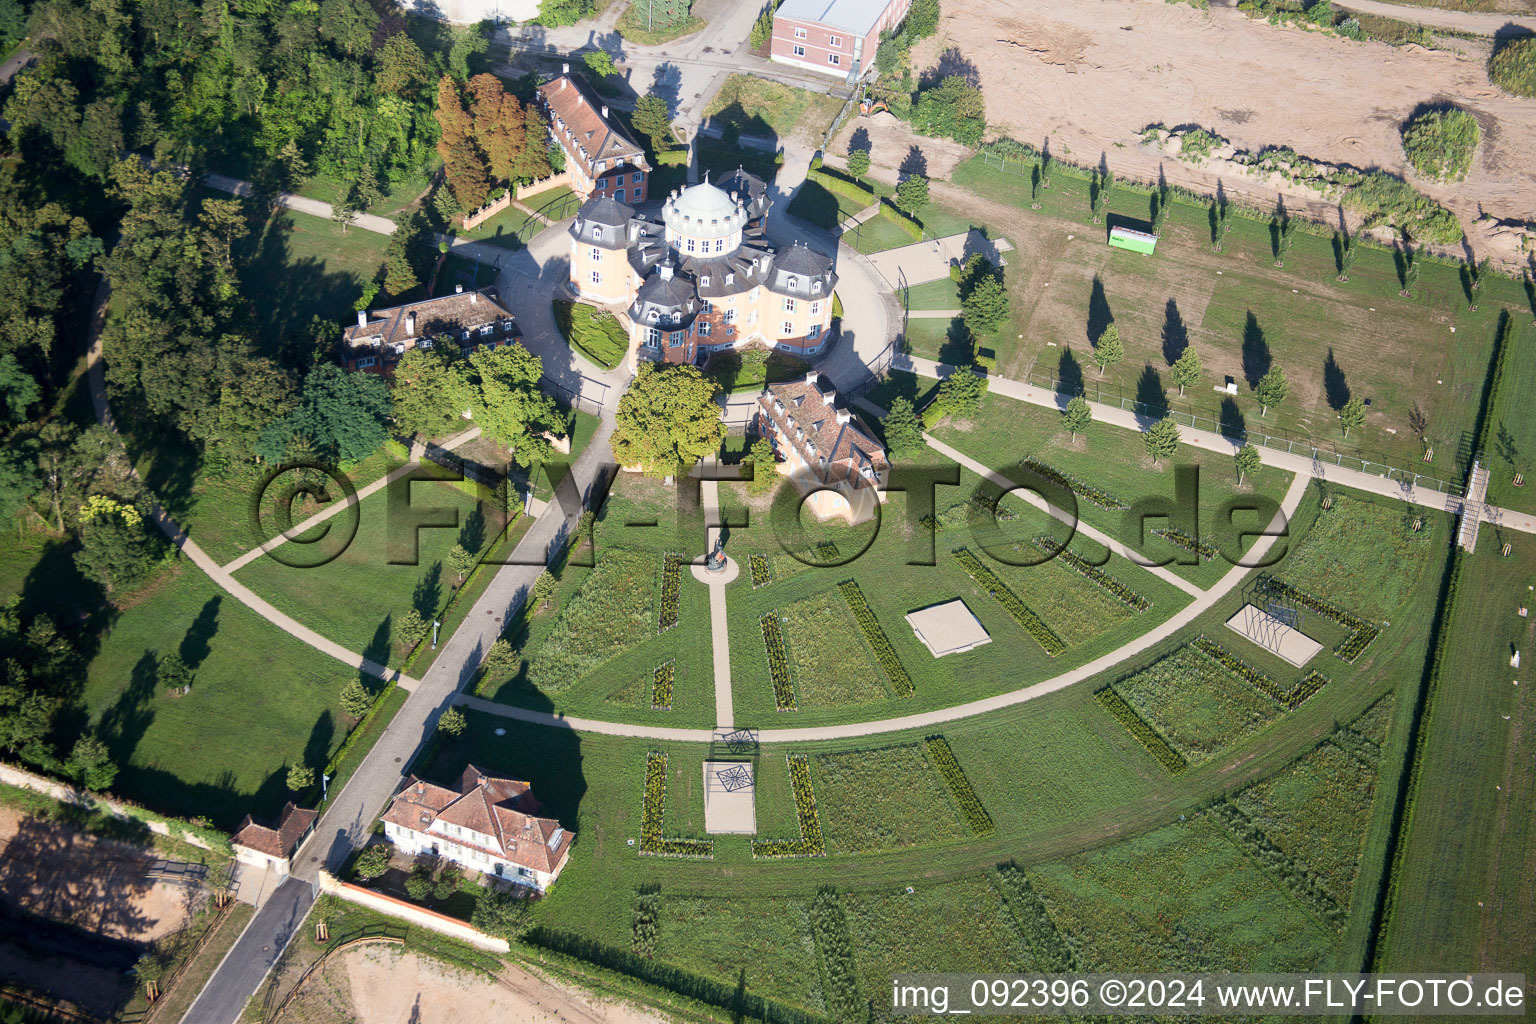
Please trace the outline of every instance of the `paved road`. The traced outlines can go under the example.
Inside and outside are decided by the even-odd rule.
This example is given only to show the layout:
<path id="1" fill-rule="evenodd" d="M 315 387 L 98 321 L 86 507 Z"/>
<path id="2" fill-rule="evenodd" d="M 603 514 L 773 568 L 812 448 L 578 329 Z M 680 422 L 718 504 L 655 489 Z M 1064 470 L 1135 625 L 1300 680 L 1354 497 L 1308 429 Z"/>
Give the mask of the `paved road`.
<path id="1" fill-rule="evenodd" d="M 331 204 L 287 193 L 280 193 L 277 198 L 278 204 L 294 211 L 328 219 L 333 217 L 334 210 Z M 215 173 L 208 173 L 203 180 L 209 187 L 243 197 L 253 194 L 255 188 L 250 182 Z M 352 217 L 351 225 L 373 232 L 387 235 L 392 234 L 395 228 L 394 222 L 386 218 L 359 212 Z"/>
<path id="2" fill-rule="evenodd" d="M 521 606 L 554 546 L 562 542 L 574 525 L 602 465 L 612 459 L 608 444 L 613 422 L 606 418 L 574 464 L 570 482 L 558 489 L 553 503 L 517 545 L 511 565 L 501 568 L 349 781 L 324 812 L 311 836 L 293 857 L 293 875 L 252 918 L 242 936 L 183 1019 L 189 1024 L 233 1024 L 314 899 L 313 884 L 321 867 L 334 872 L 367 839 L 373 822 L 400 784 L 404 774 L 436 727 L 439 715 L 475 675 L 490 645 L 500 636 L 505 621 Z"/>
<path id="3" fill-rule="evenodd" d="M 1447 10 L 1442 8 L 1384 2 L 1380 0 L 1335 0 L 1334 6 L 1353 12 L 1386 17 L 1430 27 L 1453 30 L 1489 36 L 1494 36 L 1507 26 L 1516 25 L 1536 32 L 1536 17 L 1529 14 L 1510 14 Z"/>

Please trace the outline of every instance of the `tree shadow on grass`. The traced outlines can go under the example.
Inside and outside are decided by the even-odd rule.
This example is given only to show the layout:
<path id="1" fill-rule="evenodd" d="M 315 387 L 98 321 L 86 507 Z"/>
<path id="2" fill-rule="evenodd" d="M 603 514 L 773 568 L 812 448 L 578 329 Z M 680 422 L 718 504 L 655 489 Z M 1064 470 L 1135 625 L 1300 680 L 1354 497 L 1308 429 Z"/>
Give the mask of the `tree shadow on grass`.
<path id="1" fill-rule="evenodd" d="M 128 684 L 119 694 L 114 703 L 101 714 L 96 730 L 107 748 L 113 762 L 121 767 L 128 765 L 136 749 L 155 717 L 151 704 L 155 696 L 159 659 L 156 651 L 146 649 L 132 669 Z"/>
<path id="2" fill-rule="evenodd" d="M 951 320 L 947 330 L 945 339 L 938 352 L 939 362 L 957 366 L 970 366 L 975 360 L 975 339 L 961 318 L 956 317 Z"/>
<path id="3" fill-rule="evenodd" d="M 189 669 L 196 670 L 211 652 L 210 642 L 219 630 L 218 618 L 223 596 L 216 595 L 206 602 L 182 639 L 178 653 Z"/>
<path id="4" fill-rule="evenodd" d="M 1096 273 L 1092 281 L 1087 313 L 1086 328 L 1087 339 L 1090 344 L 1096 344 L 1099 337 L 1107 326 L 1115 320 L 1108 302 L 1102 280 Z"/>
<path id="5" fill-rule="evenodd" d="M 435 616 L 441 602 L 442 594 L 442 562 L 438 561 L 432 564 L 416 585 L 413 592 L 412 605 L 423 618 L 429 619 Z"/>
<path id="6" fill-rule="evenodd" d="M 1165 321 L 1162 331 L 1162 354 L 1167 364 L 1171 366 L 1189 346 L 1189 340 L 1187 328 L 1183 320 L 1175 299 L 1169 298 L 1165 305 Z"/>
<path id="7" fill-rule="evenodd" d="M 486 520 L 482 507 L 477 503 L 476 507 L 467 514 L 461 527 L 457 543 L 471 553 L 477 553 L 486 542 Z"/>
<path id="8" fill-rule="evenodd" d="M 1082 394 L 1084 390 L 1084 378 L 1082 366 L 1070 349 L 1063 349 L 1059 358 L 1056 373 L 1058 380 L 1057 391 L 1074 396 Z"/>
<path id="9" fill-rule="evenodd" d="M 1342 409 L 1351 397 L 1351 391 L 1346 376 L 1337 362 L 1332 348 L 1330 345 L 1323 366 L 1323 380 L 1325 396 L 1328 406 L 1336 412 Z"/>
<path id="10" fill-rule="evenodd" d="M 1219 430 L 1223 437 L 1235 442 L 1244 440 L 1246 433 L 1246 420 L 1233 397 L 1228 396 L 1223 398 L 1220 409 L 1219 418 Z"/>
<path id="11" fill-rule="evenodd" d="M 1250 388 L 1254 388 L 1272 366 L 1272 356 L 1263 330 L 1252 312 L 1248 310 L 1243 331 L 1241 352 L 1244 377 Z"/>
<path id="12" fill-rule="evenodd" d="M 1160 374 L 1152 364 L 1146 363 L 1138 379 L 1136 394 L 1138 423 L 1144 421 L 1143 426 L 1162 419 L 1168 415 L 1169 407 L 1166 391 L 1161 380 Z"/>

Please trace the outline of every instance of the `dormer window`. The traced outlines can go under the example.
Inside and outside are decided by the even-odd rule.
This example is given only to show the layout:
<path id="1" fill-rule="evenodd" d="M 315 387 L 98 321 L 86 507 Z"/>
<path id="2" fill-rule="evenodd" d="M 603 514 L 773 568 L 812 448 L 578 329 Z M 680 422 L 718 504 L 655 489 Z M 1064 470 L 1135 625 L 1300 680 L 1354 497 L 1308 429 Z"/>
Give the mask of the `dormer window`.
<path id="1" fill-rule="evenodd" d="M 592 229 L 592 237 L 595 239 L 601 239 L 601 230 L 600 226 L 594 225 Z"/>
<path id="2" fill-rule="evenodd" d="M 734 283 L 734 273 L 728 272 L 725 276 L 725 284 L 730 285 Z"/>
<path id="3" fill-rule="evenodd" d="M 799 286 L 798 278 L 792 275 L 787 278 L 786 286 L 789 291 L 797 291 Z"/>
<path id="4" fill-rule="evenodd" d="M 649 319 L 654 322 L 658 320 L 659 315 L 657 310 L 653 309 L 649 311 Z"/>
<path id="5" fill-rule="evenodd" d="M 704 287 L 710 286 L 711 280 L 710 275 L 703 275 L 700 279 L 700 285 Z"/>
<path id="6" fill-rule="evenodd" d="M 811 287 L 812 292 L 819 294 L 823 285 L 820 279 L 812 280 Z"/>

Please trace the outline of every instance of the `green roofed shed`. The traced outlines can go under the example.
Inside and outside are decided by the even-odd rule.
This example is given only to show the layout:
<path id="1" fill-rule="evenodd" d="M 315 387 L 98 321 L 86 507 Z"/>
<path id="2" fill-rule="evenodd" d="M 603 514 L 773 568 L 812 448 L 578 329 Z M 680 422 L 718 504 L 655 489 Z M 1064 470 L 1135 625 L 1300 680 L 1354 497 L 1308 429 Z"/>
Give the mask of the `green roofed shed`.
<path id="1" fill-rule="evenodd" d="M 1153 254 L 1159 236 L 1153 234 L 1122 227 L 1113 227 L 1109 235 L 1109 242 L 1111 246 L 1145 254 Z"/>

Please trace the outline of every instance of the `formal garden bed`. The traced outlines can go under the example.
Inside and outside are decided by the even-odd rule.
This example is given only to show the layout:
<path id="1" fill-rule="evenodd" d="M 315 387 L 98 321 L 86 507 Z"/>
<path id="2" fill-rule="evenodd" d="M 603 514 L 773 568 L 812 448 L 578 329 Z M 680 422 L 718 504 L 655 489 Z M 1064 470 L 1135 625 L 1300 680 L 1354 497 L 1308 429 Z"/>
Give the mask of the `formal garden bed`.
<path id="1" fill-rule="evenodd" d="M 961 815 L 974 834 L 979 836 L 992 834 L 995 830 L 992 819 L 981 803 L 949 745 L 943 736 L 931 736 L 926 739 L 925 746 L 930 761 L 947 787 Z"/>
<path id="2" fill-rule="evenodd" d="M 639 850 L 642 855 L 707 859 L 713 857 L 713 840 L 690 838 L 667 838 L 664 834 L 664 807 L 668 778 L 668 761 L 666 753 L 652 751 L 645 756 L 644 792 Z"/>
<path id="3" fill-rule="evenodd" d="M 810 773 L 809 760 L 805 755 L 792 754 L 786 757 L 800 836 L 795 840 L 754 840 L 751 845 L 752 857 L 757 858 L 780 858 L 825 856 L 825 844 Z"/>
<path id="4" fill-rule="evenodd" d="M 842 593 L 832 588 L 779 608 L 779 618 L 790 661 L 797 701 L 808 707 L 829 707 L 873 702 L 887 698 L 889 693 L 882 674 L 861 637 L 861 629 Z"/>
<path id="5" fill-rule="evenodd" d="M 983 593 L 992 597 L 1003 607 L 1019 626 L 1049 654 L 1055 656 L 1065 651 L 1068 645 L 998 577 L 994 571 L 968 550 L 962 548 L 953 553 L 954 557 Z"/>
<path id="6" fill-rule="evenodd" d="M 866 600 L 856 581 L 848 580 L 839 584 L 839 589 L 855 619 L 863 636 L 888 680 L 891 694 L 899 698 L 911 697 L 914 692 L 912 681 Z"/>
<path id="7" fill-rule="evenodd" d="M 818 784 L 818 800 L 829 854 L 862 853 L 932 845 L 964 839 L 974 834 L 955 809 L 944 784 L 922 746 L 914 743 L 874 749 L 815 755 L 813 764 Z"/>
<path id="8" fill-rule="evenodd" d="M 656 631 L 656 560 L 646 553 L 617 548 L 605 549 L 579 588 L 560 611 L 552 629 L 532 653 L 528 667 L 528 682 L 544 693 L 552 693 L 578 681 L 609 660 Z"/>
<path id="9" fill-rule="evenodd" d="M 658 633 L 663 633 L 677 625 L 680 612 L 680 595 L 682 556 L 674 552 L 663 555 L 659 607 Z"/>
<path id="10" fill-rule="evenodd" d="M 671 710 L 672 706 L 676 664 L 675 660 L 670 660 L 656 667 L 653 674 L 651 693 L 651 705 L 654 710 Z"/>

